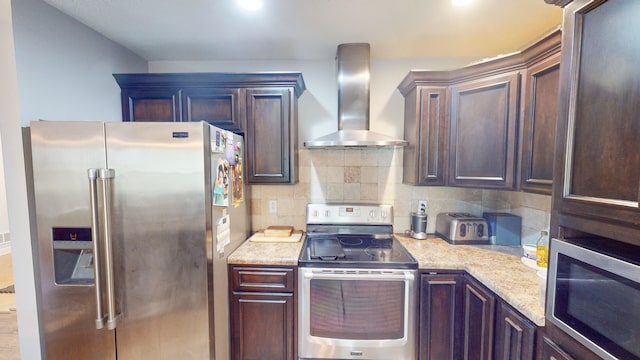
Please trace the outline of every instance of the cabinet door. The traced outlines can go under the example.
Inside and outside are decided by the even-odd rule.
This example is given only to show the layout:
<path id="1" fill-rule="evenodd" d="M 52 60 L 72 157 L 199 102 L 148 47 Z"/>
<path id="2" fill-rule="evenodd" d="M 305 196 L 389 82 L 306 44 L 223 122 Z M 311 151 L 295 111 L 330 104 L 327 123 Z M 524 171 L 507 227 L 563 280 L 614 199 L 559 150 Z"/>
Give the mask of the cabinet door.
<path id="1" fill-rule="evenodd" d="M 122 101 L 123 121 L 152 122 L 177 122 L 181 121 L 181 111 L 179 90 L 174 88 L 162 88 L 160 89 L 123 89 L 121 93 Z"/>
<path id="2" fill-rule="evenodd" d="M 415 185 L 445 185 L 446 180 L 448 133 L 449 135 L 449 119 L 446 87 L 429 87 L 417 86 L 405 99 L 404 139 L 409 141 L 409 145 L 404 150 L 403 183 Z"/>
<path id="3" fill-rule="evenodd" d="M 464 324 L 464 335 L 463 358 L 466 360 L 470 359 L 477 360 L 488 360 L 492 359 L 493 349 L 494 325 L 495 307 L 495 295 L 471 277 L 465 277 L 463 312 Z"/>
<path id="4" fill-rule="evenodd" d="M 297 183 L 297 140 L 297 120 L 293 90 L 286 88 L 267 88 L 263 89 L 246 89 L 247 122 L 246 135 L 246 157 L 248 173 L 248 182 L 253 184 L 268 183 Z"/>
<path id="5" fill-rule="evenodd" d="M 582 219 L 591 218 L 611 223 L 596 224 L 576 219 L 571 226 L 607 237 L 613 237 L 625 241 L 637 237 L 637 230 L 640 226 L 640 100 L 640 68 L 637 64 L 640 57 L 640 44 L 635 37 L 640 31 L 638 16 L 640 12 L 640 1 L 575 0 L 565 8 L 563 38 L 563 52 L 561 60 L 559 122 L 556 148 L 563 151 L 556 161 L 556 182 L 559 186 L 554 187 L 554 208 L 564 214 L 577 215 Z M 612 230 L 608 225 L 620 222 L 629 228 L 635 228 L 634 236 Z"/>
<path id="6" fill-rule="evenodd" d="M 182 97 L 183 117 L 184 121 L 205 121 L 215 126 L 240 134 L 244 134 L 244 120 L 246 116 L 245 110 L 243 106 L 244 102 L 244 98 L 240 98 L 241 90 L 237 88 L 190 88 L 182 90 Z"/>
<path id="7" fill-rule="evenodd" d="M 536 326 L 531 322 L 505 303 L 500 300 L 500 305 L 497 310 L 496 333 L 495 346 L 496 360 L 535 360 L 535 340 Z"/>
<path id="8" fill-rule="evenodd" d="M 542 353 L 541 360 L 573 360 L 575 359 L 565 352 L 548 338 L 544 336 L 542 347 Z"/>
<path id="9" fill-rule="evenodd" d="M 481 80 L 451 86 L 451 123 L 449 165 L 449 185 L 474 187 L 511 189 L 515 187 L 515 171 L 516 167 L 519 85 L 520 73 L 510 73 Z"/>
<path id="10" fill-rule="evenodd" d="M 237 360 L 294 360 L 297 356 L 295 348 L 294 296 L 290 293 L 232 293 L 231 334 L 232 359 Z"/>
<path id="11" fill-rule="evenodd" d="M 559 71 L 560 54 L 556 54 L 532 66 L 526 72 L 526 88 L 524 97 L 523 132 L 523 150 L 521 184 L 521 190 L 551 195 L 553 176 L 553 168 L 555 141 L 555 129 L 557 121 L 558 101 Z"/>
<path id="12" fill-rule="evenodd" d="M 461 350 L 460 346 L 462 337 L 462 293 L 463 275 L 457 274 L 425 274 L 421 276 L 421 281 L 419 339 L 419 360 L 444 360 L 448 359 L 455 360 L 460 358 Z"/>

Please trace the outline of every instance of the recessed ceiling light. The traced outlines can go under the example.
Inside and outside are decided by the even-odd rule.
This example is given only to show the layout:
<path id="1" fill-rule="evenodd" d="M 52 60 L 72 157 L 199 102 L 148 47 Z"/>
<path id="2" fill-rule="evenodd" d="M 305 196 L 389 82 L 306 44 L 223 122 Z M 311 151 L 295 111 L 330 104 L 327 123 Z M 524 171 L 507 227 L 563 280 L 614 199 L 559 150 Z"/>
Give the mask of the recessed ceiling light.
<path id="1" fill-rule="evenodd" d="M 456 6 L 464 6 L 469 4 L 474 0 L 451 0 L 453 5 Z"/>
<path id="2" fill-rule="evenodd" d="M 263 5 L 263 4 L 262 0 L 237 0 L 240 6 L 245 9 L 251 11 L 256 11 L 261 9 Z"/>

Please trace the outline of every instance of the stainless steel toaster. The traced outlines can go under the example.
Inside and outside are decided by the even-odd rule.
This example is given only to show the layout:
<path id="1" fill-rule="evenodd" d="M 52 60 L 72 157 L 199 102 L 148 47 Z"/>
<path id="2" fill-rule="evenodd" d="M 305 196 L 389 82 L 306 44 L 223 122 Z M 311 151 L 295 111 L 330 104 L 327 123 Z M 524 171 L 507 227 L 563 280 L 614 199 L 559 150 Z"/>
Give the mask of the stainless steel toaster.
<path id="1" fill-rule="evenodd" d="M 436 234 L 451 244 L 490 244 L 489 231 L 486 219 L 467 213 L 453 213 L 441 213 L 437 215 L 436 222 Z"/>

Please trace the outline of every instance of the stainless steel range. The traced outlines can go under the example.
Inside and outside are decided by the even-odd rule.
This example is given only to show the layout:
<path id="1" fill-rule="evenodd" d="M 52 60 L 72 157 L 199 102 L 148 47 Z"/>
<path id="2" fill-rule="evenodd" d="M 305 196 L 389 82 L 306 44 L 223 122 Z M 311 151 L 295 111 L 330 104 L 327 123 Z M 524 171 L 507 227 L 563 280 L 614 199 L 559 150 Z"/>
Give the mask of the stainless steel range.
<path id="1" fill-rule="evenodd" d="M 410 360 L 415 359 L 416 339 L 416 276 L 418 264 L 393 235 L 393 208 L 389 205 L 351 204 L 308 204 L 307 209 L 307 235 L 299 260 L 299 359 L 389 359 Z"/>

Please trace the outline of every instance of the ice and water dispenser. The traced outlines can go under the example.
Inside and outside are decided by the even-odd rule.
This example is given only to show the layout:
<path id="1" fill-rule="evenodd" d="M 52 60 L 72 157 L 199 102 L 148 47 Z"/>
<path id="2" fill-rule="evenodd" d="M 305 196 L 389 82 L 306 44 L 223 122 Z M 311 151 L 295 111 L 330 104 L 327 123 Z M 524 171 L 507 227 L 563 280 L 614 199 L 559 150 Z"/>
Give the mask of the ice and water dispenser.
<path id="1" fill-rule="evenodd" d="M 92 285 L 94 281 L 93 258 L 92 245 L 91 228 L 81 228 L 53 227 L 52 233 L 55 280 L 57 285 Z"/>

